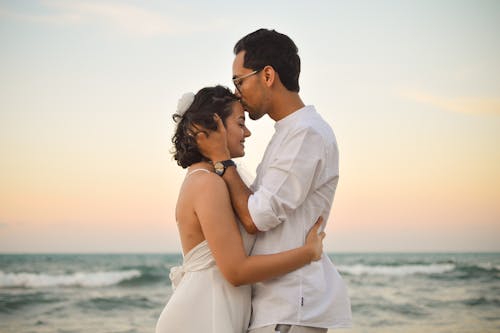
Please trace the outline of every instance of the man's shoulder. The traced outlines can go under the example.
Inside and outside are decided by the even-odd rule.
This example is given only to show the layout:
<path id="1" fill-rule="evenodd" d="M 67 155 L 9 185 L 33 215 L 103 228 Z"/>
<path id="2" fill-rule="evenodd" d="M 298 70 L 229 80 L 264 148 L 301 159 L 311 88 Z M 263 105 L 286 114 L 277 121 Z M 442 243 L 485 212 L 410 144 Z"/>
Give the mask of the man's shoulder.
<path id="1" fill-rule="evenodd" d="M 332 128 L 329 123 L 324 120 L 322 116 L 313 109 L 312 108 L 312 112 L 305 113 L 294 122 L 289 129 L 291 134 L 301 134 L 310 136 L 314 137 L 317 136 L 321 138 L 326 142 L 332 142 L 336 141 L 334 133 Z"/>

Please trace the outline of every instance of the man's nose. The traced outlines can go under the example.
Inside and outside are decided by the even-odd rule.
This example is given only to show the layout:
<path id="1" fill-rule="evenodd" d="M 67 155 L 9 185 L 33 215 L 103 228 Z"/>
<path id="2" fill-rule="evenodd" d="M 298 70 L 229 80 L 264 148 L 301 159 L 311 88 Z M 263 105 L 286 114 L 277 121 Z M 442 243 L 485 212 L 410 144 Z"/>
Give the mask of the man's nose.
<path id="1" fill-rule="evenodd" d="M 240 92 L 236 87 L 234 91 L 235 96 L 239 99 L 241 99 L 241 94 Z"/>

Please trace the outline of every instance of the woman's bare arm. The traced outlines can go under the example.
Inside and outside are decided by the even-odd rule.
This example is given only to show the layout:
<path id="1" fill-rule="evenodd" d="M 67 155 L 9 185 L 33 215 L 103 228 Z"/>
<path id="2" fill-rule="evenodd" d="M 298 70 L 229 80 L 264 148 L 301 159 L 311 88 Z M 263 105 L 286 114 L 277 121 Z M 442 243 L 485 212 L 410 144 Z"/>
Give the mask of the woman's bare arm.
<path id="1" fill-rule="evenodd" d="M 200 222 L 203 232 L 219 268 L 227 280 L 234 286 L 253 283 L 276 277 L 293 271 L 321 257 L 323 233 L 318 234 L 318 230 L 322 220 L 320 219 L 309 233 L 306 244 L 298 248 L 275 254 L 252 256 L 247 256 L 244 250 L 242 238 L 235 220 L 227 188 L 223 180 L 215 174 L 207 174 L 200 178 L 200 191 L 194 202 L 195 211 Z"/>

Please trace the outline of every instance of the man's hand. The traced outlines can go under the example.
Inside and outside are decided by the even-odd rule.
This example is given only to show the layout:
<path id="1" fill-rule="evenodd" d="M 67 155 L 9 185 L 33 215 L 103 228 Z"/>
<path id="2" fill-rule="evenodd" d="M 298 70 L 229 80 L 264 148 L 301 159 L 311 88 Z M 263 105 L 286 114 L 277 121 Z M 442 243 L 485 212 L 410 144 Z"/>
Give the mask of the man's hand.
<path id="1" fill-rule="evenodd" d="M 198 133 L 196 135 L 196 140 L 198 148 L 202 155 L 214 162 L 226 160 L 231 158 L 227 145 L 227 137 L 226 130 L 220 117 L 215 113 L 214 118 L 217 124 L 217 131 L 210 131 L 204 128 L 197 126 Z"/>

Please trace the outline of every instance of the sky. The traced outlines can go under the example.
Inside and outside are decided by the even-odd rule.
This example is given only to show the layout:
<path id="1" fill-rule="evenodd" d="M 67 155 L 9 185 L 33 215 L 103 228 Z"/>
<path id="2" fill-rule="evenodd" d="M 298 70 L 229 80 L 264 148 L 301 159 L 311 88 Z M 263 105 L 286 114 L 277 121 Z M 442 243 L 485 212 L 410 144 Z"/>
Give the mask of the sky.
<path id="1" fill-rule="evenodd" d="M 56 253 L 181 252 L 174 216 L 176 197 L 186 171 L 176 165 L 170 152 L 174 124 L 171 118 L 181 94 L 217 84 L 231 86 L 232 46 L 243 36 L 263 26 L 287 34 L 296 42 L 303 65 L 300 80 L 302 101 L 314 106 L 335 131 L 340 151 L 340 179 L 326 231 L 325 251 L 334 252 L 500 251 L 500 1 L 416 1 L 239 1 L 0 1 L 0 253 Z M 272 119 L 267 118 L 247 123 L 253 135 L 246 140 L 247 155 L 238 162 L 253 175 L 274 129 Z"/>

